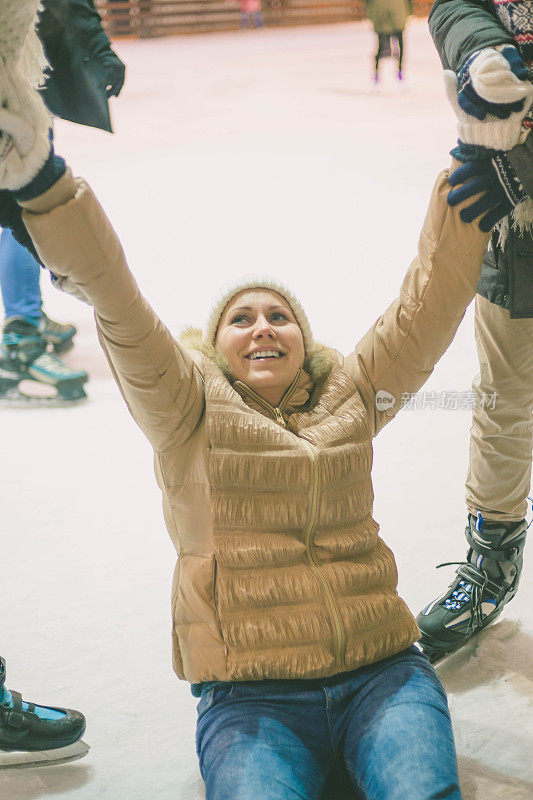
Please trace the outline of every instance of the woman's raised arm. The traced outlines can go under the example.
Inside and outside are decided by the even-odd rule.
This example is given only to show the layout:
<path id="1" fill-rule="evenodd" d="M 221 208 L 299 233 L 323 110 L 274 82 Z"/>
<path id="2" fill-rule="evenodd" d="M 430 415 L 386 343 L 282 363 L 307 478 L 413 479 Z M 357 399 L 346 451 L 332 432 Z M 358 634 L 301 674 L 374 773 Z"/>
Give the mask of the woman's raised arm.
<path id="1" fill-rule="evenodd" d="M 21 202 L 24 209 L 23 219 L 42 261 L 60 281 L 67 281 L 72 289 L 94 306 L 98 337 L 120 390 L 133 416 L 155 449 L 160 451 L 177 446 L 195 430 L 203 413 L 204 399 L 202 376 L 188 352 L 179 346 L 143 297 L 127 265 L 123 250 L 116 234 L 91 189 L 82 180 L 75 180 L 68 170 L 53 186 L 36 198 Z"/>
<path id="2" fill-rule="evenodd" d="M 437 362 L 449 346 L 467 307 L 474 296 L 490 234 L 479 230 L 477 222 L 465 223 L 458 216 L 465 203 L 450 208 L 446 200 L 449 190 L 448 171 L 443 171 L 436 181 L 419 241 L 418 252 L 403 281 L 399 296 L 376 322 L 345 360 L 344 367 L 354 379 L 368 412 L 373 435 L 377 434 L 397 413 L 407 395 L 418 391 L 428 378 Z"/>
<path id="3" fill-rule="evenodd" d="M 137 422 L 156 451 L 171 449 L 187 439 L 196 429 L 203 413 L 204 397 L 202 375 L 189 354 L 178 345 L 142 296 L 128 266 L 118 238 L 95 196 L 83 181 L 75 180 L 62 159 L 55 156 L 49 137 L 50 115 L 36 89 L 43 81 L 44 58 L 41 44 L 35 32 L 39 0 L 4 0 L 0 5 L 0 22 L 10 34 L 4 40 L 0 70 L 0 189 L 7 200 L 16 200 L 24 208 L 23 219 L 42 264 L 94 306 L 99 338 L 121 392 Z M 18 222 L 10 207 L 11 225 Z"/>

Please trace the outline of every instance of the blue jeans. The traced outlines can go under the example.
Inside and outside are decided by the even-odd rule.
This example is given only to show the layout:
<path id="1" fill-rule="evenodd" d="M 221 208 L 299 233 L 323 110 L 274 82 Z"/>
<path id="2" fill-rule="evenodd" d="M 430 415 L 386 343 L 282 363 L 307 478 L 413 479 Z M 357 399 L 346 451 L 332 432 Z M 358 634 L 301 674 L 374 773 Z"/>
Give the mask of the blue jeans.
<path id="1" fill-rule="evenodd" d="M 206 800 L 319 800 L 331 767 L 339 760 L 343 762 L 353 785 L 363 800 L 461 800 L 453 736 L 445 692 L 433 668 L 417 648 L 412 647 L 392 657 L 351 672 L 324 679 L 223 683 L 205 689 L 198 705 L 197 744 L 201 773 L 206 785 Z"/>
<path id="2" fill-rule="evenodd" d="M 264 28 L 264 22 L 262 16 L 261 11 L 255 11 L 253 12 L 241 12 L 241 28 L 249 28 L 252 23 L 254 28 Z"/>
<path id="3" fill-rule="evenodd" d="M 1 234 L 0 241 L 0 283 L 6 318 L 17 316 L 39 318 L 41 314 L 40 266 L 30 253 L 14 239 L 12 232 L 8 229 L 4 229 Z"/>

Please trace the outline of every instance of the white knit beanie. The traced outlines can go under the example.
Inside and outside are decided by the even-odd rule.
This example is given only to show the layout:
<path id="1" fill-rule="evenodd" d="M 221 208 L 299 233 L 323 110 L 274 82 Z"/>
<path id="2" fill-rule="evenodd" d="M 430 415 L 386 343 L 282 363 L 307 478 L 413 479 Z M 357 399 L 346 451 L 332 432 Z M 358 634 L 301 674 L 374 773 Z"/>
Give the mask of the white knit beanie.
<path id="1" fill-rule="evenodd" d="M 313 336 L 308 318 L 299 300 L 287 286 L 269 276 L 252 274 L 244 276 L 236 281 L 222 287 L 221 292 L 213 304 L 207 320 L 205 331 L 205 342 L 214 345 L 219 324 L 224 310 L 233 297 L 243 291 L 254 289 L 267 289 L 275 291 L 287 301 L 295 317 L 302 332 L 305 352 L 306 356 L 313 352 L 314 346 Z"/>

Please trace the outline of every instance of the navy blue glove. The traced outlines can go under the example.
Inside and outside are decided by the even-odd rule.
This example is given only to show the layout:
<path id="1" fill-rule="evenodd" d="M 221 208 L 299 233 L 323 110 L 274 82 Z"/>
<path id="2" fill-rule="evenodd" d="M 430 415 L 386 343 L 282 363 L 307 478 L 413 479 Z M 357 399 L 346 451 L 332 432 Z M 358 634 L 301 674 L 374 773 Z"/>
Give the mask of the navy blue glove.
<path id="1" fill-rule="evenodd" d="M 500 119 L 508 119 L 512 113 L 521 111 L 524 107 L 524 98 L 514 102 L 507 102 L 498 103 L 489 101 L 480 96 L 474 87 L 470 69 L 471 65 L 481 53 L 476 53 L 465 62 L 458 75 L 458 102 L 463 111 L 483 121 L 489 113 Z M 514 46 L 508 45 L 501 50 L 500 54 L 507 63 L 512 74 L 522 81 L 529 81 L 529 72 L 518 51 Z"/>
<path id="2" fill-rule="evenodd" d="M 471 222 L 479 217 L 479 229 L 488 233 L 496 223 L 510 213 L 512 209 L 528 196 L 510 163 L 503 151 L 487 151 L 489 155 L 464 163 L 449 176 L 449 184 L 453 187 L 448 196 L 447 201 L 450 206 L 454 206 L 476 195 L 482 194 L 477 200 L 459 213 L 463 222 Z"/>
<path id="3" fill-rule="evenodd" d="M 22 219 L 22 209 L 15 199 L 12 192 L 7 190 L 0 190 L 0 227 L 4 229 L 10 229 L 16 241 L 28 250 L 28 251 L 42 266 L 42 263 L 36 251 L 31 238 L 26 228 Z"/>
<path id="4" fill-rule="evenodd" d="M 22 202 L 35 198 L 49 189 L 66 171 L 66 165 L 65 161 L 62 157 L 55 154 L 52 137 L 50 135 L 50 149 L 48 157 L 39 171 L 32 181 L 25 186 L 13 192 L 16 199 Z"/>

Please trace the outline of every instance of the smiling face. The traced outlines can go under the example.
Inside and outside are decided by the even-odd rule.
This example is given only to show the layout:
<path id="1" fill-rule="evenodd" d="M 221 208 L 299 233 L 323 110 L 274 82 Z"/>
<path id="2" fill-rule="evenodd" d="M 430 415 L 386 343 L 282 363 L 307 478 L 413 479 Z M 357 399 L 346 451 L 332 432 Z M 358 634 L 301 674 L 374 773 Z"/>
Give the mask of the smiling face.
<path id="1" fill-rule="evenodd" d="M 235 379 L 245 383 L 267 401 L 276 406 L 302 366 L 304 359 L 304 346 L 302 332 L 287 301 L 277 292 L 266 289 L 254 289 L 241 292 L 233 297 L 224 310 L 217 330 L 216 345 L 227 361 L 231 372 Z"/>

